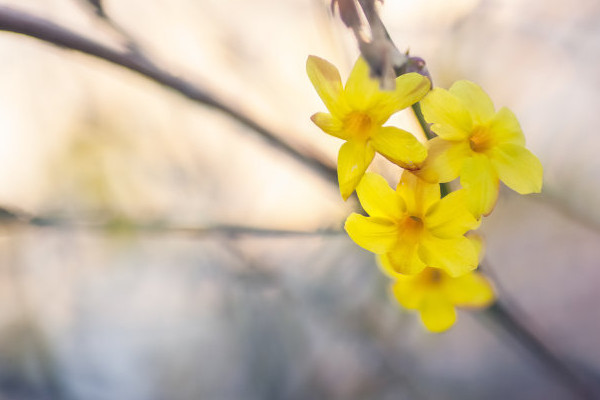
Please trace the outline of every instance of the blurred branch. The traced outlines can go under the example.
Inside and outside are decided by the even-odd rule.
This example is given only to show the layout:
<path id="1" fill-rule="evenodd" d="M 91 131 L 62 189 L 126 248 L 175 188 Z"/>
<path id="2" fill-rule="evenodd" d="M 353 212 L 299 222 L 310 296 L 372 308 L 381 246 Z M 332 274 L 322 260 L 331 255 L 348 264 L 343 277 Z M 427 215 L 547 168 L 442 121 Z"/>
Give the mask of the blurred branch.
<path id="1" fill-rule="evenodd" d="M 77 0 L 77 3 L 81 5 L 84 9 L 92 14 L 108 28 L 119 36 L 124 42 L 126 47 L 130 54 L 142 59 L 149 64 L 153 64 L 151 60 L 146 56 L 142 50 L 142 48 L 132 35 L 129 34 L 127 30 L 123 28 L 109 16 L 105 9 L 101 0 Z"/>
<path id="2" fill-rule="evenodd" d="M 485 274 L 491 277 L 502 302 L 497 302 L 483 312 L 481 316 L 502 329 L 515 343 L 519 344 L 537 358 L 540 364 L 556 375 L 561 381 L 575 393 L 579 399 L 592 400 L 597 398 L 595 391 L 585 380 L 584 375 L 589 376 L 589 371 L 579 368 L 575 368 L 564 361 L 562 357 L 554 351 L 527 326 L 523 321 L 527 319 L 526 314 L 504 289 L 496 275 L 487 263 L 482 263 L 479 267 Z"/>
<path id="3" fill-rule="evenodd" d="M 392 40 L 378 14 L 375 0 L 331 0 L 331 7 L 332 11 L 337 7 L 341 19 L 346 26 L 352 30 L 362 56 L 370 66 L 371 75 L 379 79 L 382 88 L 392 91 L 395 87 L 395 78 L 404 68 L 408 60 L 408 56 L 400 52 Z"/>
<path id="4" fill-rule="evenodd" d="M 85 5 L 93 10 L 93 11 L 98 17 L 103 19 L 107 18 L 107 15 L 103 5 L 102 0 L 79 0 L 81 4 Z"/>
<path id="5" fill-rule="evenodd" d="M 0 226 L 26 225 L 38 227 L 48 227 L 57 229 L 70 228 L 112 232 L 138 232 L 152 234 L 179 234 L 199 237 L 211 235 L 220 235 L 230 237 L 246 236 L 261 237 L 308 236 L 333 236 L 345 234 L 342 229 L 295 230 L 277 229 L 227 224 L 216 224 L 204 226 L 178 226 L 159 221 L 138 221 L 118 216 L 106 217 L 99 221 L 83 221 L 79 219 L 50 216 L 35 216 L 21 211 L 0 207 Z"/>
<path id="6" fill-rule="evenodd" d="M 482 316 L 488 318 L 498 326 L 502 327 L 507 334 L 518 343 L 530 352 L 544 367 L 550 371 L 567 387 L 577 396 L 573 398 L 585 400 L 592 400 L 597 398 L 591 386 L 580 376 L 579 371 L 569 365 L 558 355 L 543 342 L 516 317 L 514 307 L 507 308 L 503 303 L 496 302 L 484 312 Z M 506 301 L 505 293 L 501 296 Z"/>
<path id="7" fill-rule="evenodd" d="M 216 109 L 257 133 L 260 137 L 270 145 L 310 168 L 328 181 L 336 183 L 337 179 L 336 169 L 322 160 L 306 151 L 299 151 L 286 141 L 278 134 L 264 125 L 253 117 L 228 105 L 203 88 L 195 85 L 158 67 L 138 51 L 115 49 L 48 20 L 31 14 L 4 6 L 0 6 L 0 30 L 26 35 L 63 48 L 73 50 L 96 57 L 138 73 L 158 83 L 174 90 L 194 101 Z"/>
<path id="8" fill-rule="evenodd" d="M 580 376 L 578 371 L 571 367 L 562 357 L 549 347 L 529 329 L 523 321 L 524 317 L 519 319 L 517 307 L 504 290 L 502 294 L 503 303 L 496 302 L 482 313 L 486 317 L 500 327 L 535 358 L 539 361 L 540 365 L 556 376 L 577 398 L 584 400 L 592 400 L 596 398 L 594 391 L 588 383 Z M 412 106 L 413 111 L 427 139 L 432 139 L 434 135 L 429 128 L 429 124 L 425 121 L 419 103 Z M 440 190 L 443 196 L 451 192 L 450 183 L 440 183 Z M 489 275 L 491 271 L 482 263 L 479 268 Z M 495 284 L 499 285 L 498 279 L 494 279 Z M 497 329 L 492 331 L 496 333 Z"/>

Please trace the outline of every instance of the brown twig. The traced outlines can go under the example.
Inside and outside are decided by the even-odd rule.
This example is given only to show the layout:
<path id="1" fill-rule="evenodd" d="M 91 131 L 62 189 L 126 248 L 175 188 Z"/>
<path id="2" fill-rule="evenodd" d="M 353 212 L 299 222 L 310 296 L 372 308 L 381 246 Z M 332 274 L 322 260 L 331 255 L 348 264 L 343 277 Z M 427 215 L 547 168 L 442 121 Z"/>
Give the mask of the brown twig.
<path id="1" fill-rule="evenodd" d="M 30 226 L 42 228 L 67 229 L 83 229 L 93 231 L 128 231 L 149 234 L 178 234 L 197 237 L 202 237 L 212 235 L 217 235 L 229 237 L 241 237 L 245 236 L 262 237 L 272 237 L 331 236 L 344 235 L 345 231 L 341 228 L 308 230 L 294 230 L 244 225 L 225 224 L 219 223 L 203 225 L 174 225 L 167 221 L 153 221 L 132 219 L 116 215 L 107 215 L 101 218 L 83 220 L 78 218 L 49 215 L 33 215 L 21 210 L 0 206 L 0 226 Z"/>
<path id="2" fill-rule="evenodd" d="M 337 178 L 336 168 L 307 152 L 301 152 L 286 141 L 278 134 L 265 126 L 255 118 L 240 111 L 217 99 L 214 94 L 160 68 L 135 52 L 113 48 L 43 18 L 5 6 L 0 6 L 0 30 L 26 35 L 57 46 L 87 54 L 134 71 L 158 83 L 174 90 L 193 101 L 216 109 L 252 130 L 270 145 L 310 168 L 328 181 L 336 183 Z"/>
<path id="3" fill-rule="evenodd" d="M 592 400 L 596 398 L 594 390 L 581 376 L 581 371 L 577 370 L 560 355 L 546 344 L 523 322 L 523 318 L 519 318 L 515 303 L 504 290 L 500 296 L 504 302 L 496 302 L 481 314 L 500 327 L 517 343 L 527 350 L 533 357 L 539 361 L 540 365 L 553 375 L 579 399 L 584 400 Z M 432 139 L 434 135 L 425 120 L 419 102 L 411 107 L 427 139 Z M 452 191 L 449 183 L 440 183 L 440 191 L 444 197 Z M 479 268 L 489 275 L 490 269 L 481 264 Z M 494 279 L 497 286 L 499 285 L 498 279 Z"/>

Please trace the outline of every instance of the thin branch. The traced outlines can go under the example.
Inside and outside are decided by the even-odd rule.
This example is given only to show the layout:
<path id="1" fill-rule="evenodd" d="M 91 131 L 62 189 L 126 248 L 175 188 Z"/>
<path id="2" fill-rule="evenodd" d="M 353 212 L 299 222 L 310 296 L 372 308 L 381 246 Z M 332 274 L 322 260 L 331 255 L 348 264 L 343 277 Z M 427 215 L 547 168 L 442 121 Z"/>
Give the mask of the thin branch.
<path id="1" fill-rule="evenodd" d="M 395 79 L 399 72 L 403 70 L 408 60 L 408 56 L 400 52 L 392 40 L 376 10 L 375 0 L 358 0 L 358 4 L 355 0 L 332 0 L 331 5 L 332 12 L 337 7 L 341 18 L 345 25 L 352 30 L 362 56 L 370 66 L 371 75 L 379 79 L 381 87 L 387 90 L 393 90 L 395 86 Z"/>
<path id="2" fill-rule="evenodd" d="M 502 327 L 505 332 L 517 343 L 534 355 L 541 365 L 554 375 L 560 381 L 574 393 L 577 395 L 576 399 L 589 400 L 597 399 L 596 395 L 591 387 L 580 374 L 581 370 L 576 370 L 566 362 L 543 342 L 523 324 L 520 320 L 515 317 L 514 306 L 509 310 L 505 304 L 497 302 L 482 313 L 482 317 L 487 317 L 498 326 Z M 507 298 L 504 293 L 502 298 Z"/>
<path id="3" fill-rule="evenodd" d="M 518 318 L 514 303 L 504 291 L 501 296 L 504 300 L 504 304 L 497 302 L 483 312 L 483 316 L 487 317 L 498 326 L 502 327 L 507 334 L 524 348 L 539 361 L 542 366 L 555 376 L 581 400 L 591 400 L 595 398 L 594 391 L 578 373 L 559 355 L 549 347 L 539 338 Z M 427 140 L 433 139 L 434 135 L 429 128 L 429 124 L 425 120 L 419 103 L 411 107 Z M 443 197 L 451 192 L 450 183 L 440 183 L 440 190 Z M 482 264 L 478 267 L 489 274 L 489 269 Z M 494 279 L 496 286 L 499 280 Z"/>
<path id="4" fill-rule="evenodd" d="M 152 60 L 149 59 L 142 50 L 142 47 L 128 31 L 122 27 L 107 14 L 103 5 L 102 0 L 77 0 L 76 3 L 80 5 L 85 11 L 89 13 L 99 21 L 103 23 L 103 25 L 123 40 L 128 51 L 132 56 L 137 57 L 149 64 L 153 64 Z"/>
<path id="5" fill-rule="evenodd" d="M 160 68 L 135 52 L 115 49 L 43 18 L 4 6 L 0 6 L 0 30 L 26 35 L 57 46 L 87 54 L 134 71 L 158 83 L 174 90 L 194 101 L 216 109 L 252 130 L 273 147 L 312 169 L 328 181 L 336 183 L 337 179 L 336 169 L 308 152 L 301 152 L 284 140 L 275 132 L 265 126 L 253 117 L 233 108 L 220 100 L 204 89 L 195 85 Z"/>
<path id="6" fill-rule="evenodd" d="M 430 129 L 428 124 L 425 120 L 424 116 L 421 109 L 420 103 L 414 103 L 411 107 L 418 122 L 423 132 L 423 133 L 427 140 L 431 140 L 435 135 Z M 440 184 L 440 191 L 441 197 L 444 197 L 451 192 L 450 182 L 445 184 Z"/>
<path id="7" fill-rule="evenodd" d="M 542 340 L 536 336 L 528 326 L 521 321 L 527 319 L 527 314 L 510 295 L 508 295 L 496 273 L 487 262 L 482 262 L 479 268 L 483 273 L 492 279 L 502 302 L 497 302 L 490 307 L 481 315 L 502 328 L 515 342 L 527 349 L 532 350 L 538 361 L 552 372 L 576 393 L 582 399 L 596 399 L 594 388 L 585 381 L 583 375 L 589 375 L 589 371 L 585 371 L 580 368 L 576 369 L 567 363 Z"/>
<path id="8" fill-rule="evenodd" d="M 250 236 L 255 237 L 324 236 L 336 236 L 346 233 L 341 229 L 294 230 L 227 224 L 215 224 L 203 226 L 177 226 L 164 221 L 142 221 L 116 216 L 108 216 L 96 221 L 91 220 L 85 221 L 71 217 L 49 216 L 37 216 L 18 210 L 0 207 L 0 226 L 26 225 L 43 228 L 64 229 L 82 229 L 94 231 L 128 231 L 149 234 L 178 234 L 199 237 L 214 235 L 230 237 Z"/>

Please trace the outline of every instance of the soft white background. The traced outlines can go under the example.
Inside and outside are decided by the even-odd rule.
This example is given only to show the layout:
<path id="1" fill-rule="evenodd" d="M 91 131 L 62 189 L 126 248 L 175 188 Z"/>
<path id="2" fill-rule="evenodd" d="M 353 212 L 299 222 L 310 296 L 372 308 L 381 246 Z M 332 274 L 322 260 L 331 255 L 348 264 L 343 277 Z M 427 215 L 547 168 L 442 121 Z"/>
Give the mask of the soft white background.
<path id="1" fill-rule="evenodd" d="M 386 296 L 385 282 L 370 257 L 343 235 L 301 238 L 260 238 L 134 233 L 126 229 L 36 228 L 4 224 L 0 229 L 0 391 L 9 399 L 317 399 L 569 399 L 573 397 L 550 373 L 482 314 L 464 312 L 451 332 L 438 336 L 426 333 L 415 315 L 400 310 Z M 10 33 L 0 33 L 0 205 L 42 215 L 55 214 L 86 220 L 116 214 L 125 228 L 131 219 L 197 227 L 218 222 L 288 229 L 340 228 L 354 203 L 343 204 L 334 186 L 269 147 L 243 126 L 119 67 Z M 501 301 L 511 301 L 526 325 L 594 383 L 600 370 L 599 258 L 600 144 L 595 128 L 599 125 L 600 6 L 594 1 L 497 1 L 387 0 L 381 15 L 398 47 L 426 59 L 435 84 L 447 88 L 454 80 L 469 79 L 483 86 L 498 107 L 507 106 L 519 116 L 530 147 L 546 167 L 544 193 L 524 198 L 503 190 L 495 212 L 484 222 L 489 272 L 497 281 Z M 311 53 L 333 61 L 346 76 L 357 54 L 352 37 L 337 19 L 330 19 L 327 4 L 316 0 L 154 0 L 104 1 L 107 13 L 145 48 L 150 56 L 166 69 L 212 91 L 256 117 L 299 146 L 311 148 L 333 164 L 340 142 L 320 132 L 308 118 L 324 108 L 305 75 L 305 58 Z M 1 4 L 27 10 L 109 44 L 120 39 L 75 0 L 2 0 Z M 379 160 L 373 167 L 393 181 L 398 172 Z M 409 114 L 393 119 L 409 129 L 415 126 Z"/>

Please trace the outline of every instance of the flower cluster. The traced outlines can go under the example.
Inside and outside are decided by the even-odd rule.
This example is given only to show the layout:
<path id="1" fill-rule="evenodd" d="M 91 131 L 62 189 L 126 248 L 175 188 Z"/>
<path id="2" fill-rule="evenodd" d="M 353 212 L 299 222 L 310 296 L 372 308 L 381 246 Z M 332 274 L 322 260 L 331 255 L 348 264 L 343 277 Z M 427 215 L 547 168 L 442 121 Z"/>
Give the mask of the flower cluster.
<path id="1" fill-rule="evenodd" d="M 495 300 L 492 287 L 485 277 L 476 271 L 482 252 L 481 239 L 471 231 L 478 228 L 483 217 L 491 213 L 497 200 L 500 180 L 520 194 L 540 192 L 542 184 L 542 168 L 538 159 L 524 147 L 525 139 L 517 119 L 509 109 L 503 108 L 496 112 L 491 100 L 480 87 L 469 81 L 458 81 L 448 90 L 437 88 L 430 90 L 430 80 L 416 73 L 403 74 L 397 78 L 395 91 L 382 91 L 378 81 L 370 77 L 368 65 L 362 58 L 358 59 L 344 86 L 338 71 L 331 63 L 311 55 L 307 61 L 307 74 L 329 112 L 315 113 L 310 119 L 323 131 L 345 141 L 338 154 L 338 179 L 341 195 L 345 201 L 354 191 L 368 216 L 352 213 L 346 221 L 345 228 L 352 240 L 362 247 L 374 253 L 383 272 L 392 279 L 391 293 L 403 307 L 419 311 L 424 324 L 430 331 L 441 332 L 452 326 L 456 319 L 455 307 L 485 307 Z M 422 144 L 411 133 L 393 126 L 384 126 L 391 115 L 418 102 L 431 131 L 437 136 Z M 376 152 L 404 169 L 396 189 L 391 188 L 383 177 L 366 171 Z M 460 187 L 444 196 L 450 182 L 460 177 Z"/>

